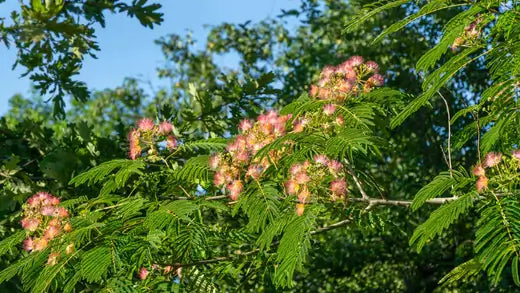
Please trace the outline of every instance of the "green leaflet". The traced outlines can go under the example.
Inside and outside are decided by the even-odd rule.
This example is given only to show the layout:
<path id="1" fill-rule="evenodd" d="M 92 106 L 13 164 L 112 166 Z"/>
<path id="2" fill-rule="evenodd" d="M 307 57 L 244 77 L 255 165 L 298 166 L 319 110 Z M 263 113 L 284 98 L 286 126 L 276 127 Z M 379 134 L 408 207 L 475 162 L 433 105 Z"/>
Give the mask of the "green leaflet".
<path id="1" fill-rule="evenodd" d="M 117 159 L 119 160 L 114 160 L 103 163 L 85 172 L 80 174 L 72 179 L 69 183 L 77 186 L 87 183 L 89 186 L 101 181 L 105 180 L 108 175 L 109 175 L 117 169 L 119 169 L 119 171 L 115 173 L 114 181 L 117 186 L 122 186 L 128 179 L 132 174 L 141 174 L 143 173 L 139 170 L 145 168 L 145 162 L 141 160 L 137 160 Z"/>
<path id="2" fill-rule="evenodd" d="M 248 231 L 255 232 L 259 232 L 264 230 L 267 224 L 271 222 L 280 215 L 280 201 L 278 200 L 279 194 L 276 183 L 272 182 L 260 182 L 257 184 L 250 184 L 246 190 L 240 195 L 238 202 L 234 208 L 234 215 L 240 208 L 245 212 L 249 219 L 247 226 Z"/>
<path id="3" fill-rule="evenodd" d="M 464 3 L 462 4 L 453 4 L 449 5 L 450 1 L 444 0 L 436 0 L 428 3 L 420 8 L 418 12 L 414 14 L 409 16 L 402 20 L 393 24 L 387 28 L 372 41 L 373 44 L 379 42 L 386 36 L 395 32 L 399 31 L 407 25 L 420 18 L 424 16 L 441 10 L 460 6 L 465 5 L 469 5 Z"/>
<path id="4" fill-rule="evenodd" d="M 24 230 L 20 230 L 15 233 L 4 239 L 0 242 L 0 256 L 4 255 L 5 254 L 11 249 L 20 244 L 26 237 L 26 231 Z"/>
<path id="5" fill-rule="evenodd" d="M 520 205 L 517 198 L 512 196 L 489 202 L 482 210 L 480 214 L 480 219 L 478 223 L 478 229 L 475 236 L 475 251 L 483 269 L 492 277 L 493 283 L 497 284 L 500 280 L 502 272 L 507 265 L 513 261 L 513 266 L 518 266 L 514 262 L 518 261 L 518 257 L 520 253 Z M 512 267 L 512 271 L 519 269 L 517 268 Z M 518 276 L 513 276 L 513 278 L 518 278 Z"/>
<path id="6" fill-rule="evenodd" d="M 456 200 L 451 201 L 443 205 L 434 211 L 427 220 L 416 228 L 409 242 L 411 246 L 415 246 L 418 252 L 420 252 L 426 243 L 438 235 L 456 221 L 463 214 L 468 211 L 469 208 L 473 206 L 475 199 L 472 193 L 461 197 Z"/>
<path id="7" fill-rule="evenodd" d="M 442 172 L 438 175 L 429 183 L 420 189 L 415 196 L 410 208 L 414 211 L 421 207 L 427 200 L 437 197 L 445 193 L 449 189 L 453 187 L 454 190 L 463 187 L 472 181 L 463 170 L 460 171 L 452 170 L 453 176 L 447 171 Z"/>
<path id="8" fill-rule="evenodd" d="M 447 285 L 452 284 L 458 281 L 466 281 L 479 274 L 481 270 L 481 265 L 477 259 L 475 258 L 461 264 L 452 270 L 439 281 L 439 284 L 443 284 Z"/>
<path id="9" fill-rule="evenodd" d="M 81 273 L 83 278 L 88 282 L 93 282 L 101 280 L 102 277 L 107 271 L 112 262 L 112 255 L 111 251 L 109 247 L 102 246 L 100 247 L 96 247 L 84 253 L 81 260 Z"/>
<path id="10" fill-rule="evenodd" d="M 365 6 L 363 11 L 360 15 L 349 22 L 346 25 L 345 31 L 348 32 L 352 31 L 378 13 L 391 8 L 398 7 L 409 2 L 408 0 L 388 1 L 383 0 Z"/>
<path id="11" fill-rule="evenodd" d="M 180 182 L 187 182 L 192 183 L 199 184 L 210 181 L 210 169 L 208 163 L 209 155 L 200 155 L 200 156 L 189 158 L 182 167 L 174 170 L 170 172 L 172 181 L 173 183 Z"/>
<path id="12" fill-rule="evenodd" d="M 276 259 L 279 264 L 276 270 L 274 282 L 280 286 L 287 287 L 292 287 L 293 274 L 295 270 L 301 268 L 307 257 L 310 246 L 311 229 L 313 228 L 315 221 L 314 215 L 309 212 L 305 212 L 303 216 L 294 216 L 292 220 L 287 224 L 277 250 L 277 257 Z"/>

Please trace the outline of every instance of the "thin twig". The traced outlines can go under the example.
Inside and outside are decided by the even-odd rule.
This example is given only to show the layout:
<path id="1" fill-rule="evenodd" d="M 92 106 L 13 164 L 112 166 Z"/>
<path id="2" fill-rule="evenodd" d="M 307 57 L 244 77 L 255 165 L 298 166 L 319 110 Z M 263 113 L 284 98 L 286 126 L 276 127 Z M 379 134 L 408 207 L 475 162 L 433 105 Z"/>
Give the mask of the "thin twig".
<path id="1" fill-rule="evenodd" d="M 369 199 L 369 197 L 366 193 L 362 187 L 361 183 L 355 171 L 352 167 L 350 163 L 346 157 L 344 160 L 356 185 L 359 190 L 361 194 L 363 199 Z"/>
<path id="2" fill-rule="evenodd" d="M 451 149 L 451 117 L 448 102 L 440 92 L 438 89 L 437 92 L 441 98 L 444 102 L 446 107 L 447 115 L 448 138 L 447 146 L 448 156 L 448 165 L 450 173 L 450 177 L 453 178 L 452 162 Z"/>

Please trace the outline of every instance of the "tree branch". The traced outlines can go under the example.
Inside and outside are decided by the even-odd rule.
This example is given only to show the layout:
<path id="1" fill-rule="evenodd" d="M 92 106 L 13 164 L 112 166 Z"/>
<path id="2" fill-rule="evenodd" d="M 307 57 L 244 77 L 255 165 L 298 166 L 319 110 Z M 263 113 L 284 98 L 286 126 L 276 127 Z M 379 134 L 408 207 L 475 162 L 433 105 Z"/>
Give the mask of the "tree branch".
<path id="1" fill-rule="evenodd" d="M 368 199 L 362 198 L 348 198 L 348 201 L 361 202 L 367 202 L 368 204 L 367 210 L 368 209 L 377 205 L 387 205 L 398 206 L 409 207 L 412 203 L 414 201 L 402 200 L 390 200 L 386 199 L 366 198 Z M 436 198 L 428 200 L 425 202 L 432 204 L 441 204 L 457 199 L 457 197 L 446 197 L 442 198 Z"/>

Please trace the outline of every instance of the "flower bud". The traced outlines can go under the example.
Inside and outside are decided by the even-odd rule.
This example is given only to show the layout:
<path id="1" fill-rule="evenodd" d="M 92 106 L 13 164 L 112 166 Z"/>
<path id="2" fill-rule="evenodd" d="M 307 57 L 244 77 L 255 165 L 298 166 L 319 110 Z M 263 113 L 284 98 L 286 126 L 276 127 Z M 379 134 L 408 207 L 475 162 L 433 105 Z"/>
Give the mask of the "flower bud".
<path id="1" fill-rule="evenodd" d="M 482 177 L 479 177 L 476 183 L 477 190 L 480 194 L 484 189 L 487 189 L 488 185 L 488 178 L 484 176 L 480 176 Z"/>
<path id="2" fill-rule="evenodd" d="M 304 212 L 305 208 L 305 204 L 299 203 L 297 204 L 296 205 L 296 213 L 298 216 L 302 216 Z"/>
<path id="3" fill-rule="evenodd" d="M 143 280 L 146 279 L 149 274 L 149 271 L 144 267 L 142 267 L 139 272 L 139 279 Z"/>

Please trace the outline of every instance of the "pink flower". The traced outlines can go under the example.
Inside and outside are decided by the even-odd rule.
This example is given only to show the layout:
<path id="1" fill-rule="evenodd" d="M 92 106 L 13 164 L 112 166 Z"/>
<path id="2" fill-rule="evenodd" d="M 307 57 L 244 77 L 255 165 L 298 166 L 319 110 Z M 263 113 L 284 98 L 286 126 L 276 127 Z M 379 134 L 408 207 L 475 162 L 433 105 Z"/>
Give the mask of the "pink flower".
<path id="1" fill-rule="evenodd" d="M 50 204 L 54 205 L 58 205 L 60 202 L 61 201 L 57 198 L 53 196 L 52 196 L 48 199 L 50 200 Z"/>
<path id="2" fill-rule="evenodd" d="M 129 144 L 129 157 L 133 160 L 134 160 L 141 155 L 142 150 L 141 148 L 139 139 L 140 135 L 139 131 L 135 129 L 134 129 L 129 132 L 128 136 Z"/>
<path id="3" fill-rule="evenodd" d="M 336 67 L 336 72 L 344 74 L 346 71 L 351 70 L 352 70 L 352 65 L 350 61 L 348 60 L 343 62 Z"/>
<path id="4" fill-rule="evenodd" d="M 274 126 L 274 131 L 273 131 L 276 136 L 279 136 L 284 135 L 286 130 L 285 131 L 285 126 L 286 125 L 282 124 L 279 123 Z"/>
<path id="5" fill-rule="evenodd" d="M 299 203 L 297 204 L 296 205 L 296 213 L 298 216 L 302 216 L 304 212 L 305 208 L 305 204 Z"/>
<path id="6" fill-rule="evenodd" d="M 213 154 L 209 159 L 209 165 L 212 170 L 216 170 L 218 167 L 220 162 L 220 158 L 218 154 Z"/>
<path id="7" fill-rule="evenodd" d="M 471 37 L 474 37 L 478 35 L 477 22 L 474 22 L 465 28 L 466 33 Z"/>
<path id="8" fill-rule="evenodd" d="M 378 74 L 374 74 L 374 75 L 370 77 L 367 81 L 367 83 L 369 83 L 375 86 L 382 86 L 384 83 L 384 79 L 382 75 Z"/>
<path id="9" fill-rule="evenodd" d="M 223 185 L 225 182 L 225 176 L 219 172 L 218 172 L 214 174 L 214 176 L 213 181 L 214 185 L 219 186 Z"/>
<path id="10" fill-rule="evenodd" d="M 55 213 L 57 217 L 64 218 L 65 218 L 69 217 L 69 213 L 68 210 L 63 207 L 59 207 L 55 209 Z"/>
<path id="11" fill-rule="evenodd" d="M 39 203 L 37 199 L 33 196 L 34 197 L 30 197 L 27 201 L 27 203 L 30 207 L 34 207 L 33 208 L 37 206 L 38 204 Z"/>
<path id="12" fill-rule="evenodd" d="M 367 69 L 369 72 L 373 72 L 375 73 L 379 71 L 379 66 L 376 62 L 372 61 L 369 61 L 365 63 L 365 65 Z"/>
<path id="13" fill-rule="evenodd" d="M 502 158 L 502 154 L 498 152 L 489 152 L 485 157 L 485 166 L 488 167 L 493 167 L 497 165 L 501 162 Z"/>
<path id="14" fill-rule="evenodd" d="M 328 99 L 331 94 L 331 93 L 330 89 L 326 88 L 320 88 L 318 92 L 318 98 L 324 100 Z"/>
<path id="15" fill-rule="evenodd" d="M 257 165 L 252 165 L 250 166 L 249 166 L 248 170 L 246 173 L 246 177 L 249 176 L 254 179 L 257 180 L 261 175 L 261 167 Z"/>
<path id="16" fill-rule="evenodd" d="M 253 124 L 254 123 L 250 120 L 248 119 L 244 119 L 240 122 L 239 127 L 239 129 L 243 132 L 244 132 L 252 128 Z"/>
<path id="17" fill-rule="evenodd" d="M 129 158 L 130 156 L 131 160 L 136 160 L 141 154 L 142 150 L 140 146 L 138 145 L 130 145 L 129 154 Z"/>
<path id="18" fill-rule="evenodd" d="M 65 232 L 69 232 L 72 231 L 72 225 L 70 223 L 66 223 L 63 228 Z"/>
<path id="19" fill-rule="evenodd" d="M 30 237 L 25 240 L 24 241 L 24 247 L 23 249 L 30 252 L 32 249 L 33 251 L 33 241 L 31 237 Z"/>
<path id="20" fill-rule="evenodd" d="M 243 151 L 242 151 L 235 153 L 234 159 L 238 162 L 244 163 L 248 161 L 249 160 L 249 156 L 247 152 Z"/>
<path id="21" fill-rule="evenodd" d="M 175 149 L 177 145 L 177 141 L 174 136 L 170 135 L 167 137 L 166 144 L 166 148 L 171 151 L 171 150 Z"/>
<path id="22" fill-rule="evenodd" d="M 372 83 L 370 82 L 370 78 L 363 86 L 363 92 L 366 93 L 370 93 L 368 92 L 372 91 L 373 87 Z"/>
<path id="23" fill-rule="evenodd" d="M 340 114 L 336 117 L 335 122 L 340 126 L 342 126 L 344 124 L 344 120 L 342 115 Z"/>
<path id="24" fill-rule="evenodd" d="M 310 196 L 310 192 L 306 186 L 304 186 L 299 193 L 297 197 L 298 197 L 298 201 L 301 203 L 305 203 Z"/>
<path id="25" fill-rule="evenodd" d="M 328 79 L 336 70 L 336 68 L 334 66 L 328 65 L 322 69 L 321 76 L 324 78 Z"/>
<path id="26" fill-rule="evenodd" d="M 159 126 L 159 133 L 163 135 L 167 135 L 172 132 L 173 128 L 173 125 L 167 121 L 163 121 Z"/>
<path id="27" fill-rule="evenodd" d="M 48 226 L 48 227 L 45 231 L 44 237 L 48 240 L 52 240 L 53 239 L 60 234 L 60 231 L 58 227 L 54 226 Z"/>
<path id="28" fill-rule="evenodd" d="M 454 42 L 451 47 L 452 51 L 456 51 L 457 48 L 464 44 L 465 41 L 464 38 L 460 37 L 457 37 L 454 41 Z"/>
<path id="29" fill-rule="evenodd" d="M 310 181 L 310 179 L 308 175 L 304 172 L 298 172 L 300 173 L 296 174 L 295 179 L 298 184 L 304 184 Z"/>
<path id="30" fill-rule="evenodd" d="M 139 271 L 139 278 L 142 280 L 146 279 L 150 272 L 144 267 L 142 267 Z"/>
<path id="31" fill-rule="evenodd" d="M 21 224 L 23 228 L 27 230 L 32 232 L 36 231 L 40 223 L 40 220 L 35 218 L 25 218 L 21 220 Z"/>
<path id="32" fill-rule="evenodd" d="M 154 129 L 155 125 L 151 118 L 141 118 L 137 123 L 138 129 L 141 131 L 150 131 Z"/>
<path id="33" fill-rule="evenodd" d="M 348 93 L 352 90 L 352 84 L 347 82 L 343 82 L 337 86 L 337 90 L 341 93 L 347 94 Z"/>
<path id="34" fill-rule="evenodd" d="M 315 155 L 314 157 L 314 161 L 317 163 L 327 166 L 328 162 L 328 158 L 324 155 L 322 154 L 318 154 L 320 155 Z"/>
<path id="35" fill-rule="evenodd" d="M 288 179 L 290 180 L 286 181 L 284 185 L 285 185 L 286 191 L 288 194 L 293 195 L 297 193 L 298 188 L 298 184 L 292 179 Z"/>
<path id="36" fill-rule="evenodd" d="M 520 160 L 520 150 L 516 150 L 512 152 L 512 155 L 515 159 Z"/>
<path id="37" fill-rule="evenodd" d="M 333 115 L 336 109 L 336 105 L 334 104 L 326 104 L 328 105 L 324 105 L 323 110 L 324 114 L 328 116 L 329 116 Z"/>
<path id="38" fill-rule="evenodd" d="M 169 273 L 173 270 L 173 266 L 169 265 L 167 266 L 165 266 L 164 269 L 164 274 L 168 274 Z"/>
<path id="39" fill-rule="evenodd" d="M 230 196 L 233 201 L 235 201 L 237 200 L 239 195 L 242 191 L 243 189 L 243 185 L 241 180 L 235 180 L 227 186 L 230 192 Z"/>
<path id="40" fill-rule="evenodd" d="M 44 206 L 41 210 L 41 214 L 45 216 L 50 216 L 54 215 L 55 211 L 55 207 L 51 206 Z"/>
<path id="41" fill-rule="evenodd" d="M 41 251 L 45 249 L 48 245 L 48 241 L 44 238 L 34 238 L 32 242 L 33 246 L 33 250 L 36 251 Z"/>
<path id="42" fill-rule="evenodd" d="M 342 177 L 341 179 L 337 179 L 331 182 L 330 187 L 331 190 L 334 195 L 340 196 L 344 196 L 346 193 L 347 184 L 345 180 Z"/>
<path id="43" fill-rule="evenodd" d="M 333 173 L 337 173 L 341 170 L 343 166 L 342 165 L 339 161 L 334 160 L 330 160 L 328 164 L 328 166 L 331 172 Z"/>
<path id="44" fill-rule="evenodd" d="M 364 61 L 363 57 L 359 56 L 353 56 L 348 60 L 350 61 L 350 65 L 353 67 L 355 67 L 361 65 Z"/>
<path id="45" fill-rule="evenodd" d="M 472 172 L 475 176 L 485 176 L 485 169 L 480 165 L 475 165 L 477 166 L 473 167 Z"/>
<path id="46" fill-rule="evenodd" d="M 56 252 L 53 252 L 49 254 L 47 264 L 48 265 L 52 266 L 57 264 L 60 256 L 60 253 Z"/>
<path id="47" fill-rule="evenodd" d="M 346 83 L 346 81 L 356 81 L 357 77 L 357 73 L 354 69 L 350 68 L 346 70 L 345 70 L 344 74 L 345 80 L 343 83 L 349 85 L 350 88 L 352 88 L 352 83 Z"/>
<path id="48" fill-rule="evenodd" d="M 304 130 L 304 126 L 309 122 L 304 118 L 300 119 L 298 119 L 293 122 L 293 132 L 296 133 L 302 132 Z"/>
<path id="49" fill-rule="evenodd" d="M 54 218 L 50 220 L 47 224 L 50 226 L 54 226 L 59 227 L 61 226 L 60 221 L 58 218 Z"/>
<path id="50" fill-rule="evenodd" d="M 488 185 L 488 178 L 484 176 L 480 176 L 482 177 L 479 177 L 476 183 L 477 190 L 480 194 L 484 189 L 487 189 Z"/>
<path id="51" fill-rule="evenodd" d="M 316 85 L 311 85 L 309 92 L 309 95 L 312 97 L 316 97 L 318 93 L 319 89 Z"/>

